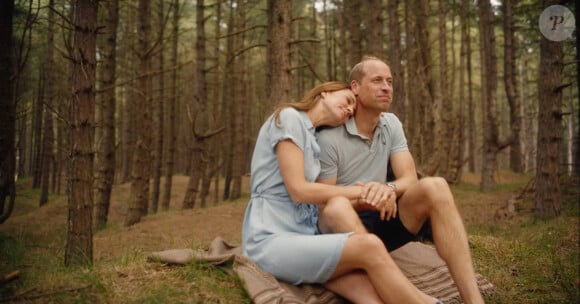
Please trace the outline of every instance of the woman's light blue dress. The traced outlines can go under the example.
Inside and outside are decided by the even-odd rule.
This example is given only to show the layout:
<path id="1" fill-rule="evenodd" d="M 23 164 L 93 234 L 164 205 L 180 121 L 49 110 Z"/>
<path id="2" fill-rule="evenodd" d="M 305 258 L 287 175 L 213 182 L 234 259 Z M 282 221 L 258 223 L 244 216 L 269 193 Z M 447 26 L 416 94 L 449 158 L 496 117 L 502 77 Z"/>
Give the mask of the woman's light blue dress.
<path id="1" fill-rule="evenodd" d="M 254 261 L 262 270 L 270 273 L 279 279 L 293 284 L 308 283 L 325 283 L 334 271 L 341 255 L 345 243 L 350 233 L 330 234 L 320 234 L 317 225 L 318 214 L 316 204 L 294 203 L 285 188 L 281 175 L 275 151 L 276 145 L 283 140 L 292 140 L 304 153 L 305 177 L 308 182 L 314 182 L 320 171 L 319 155 L 320 149 L 315 138 L 315 129 L 306 113 L 292 108 L 286 108 L 280 112 L 280 127 L 277 126 L 271 116 L 261 128 L 256 143 L 251 166 L 251 197 L 245 213 L 242 232 L 242 243 L 244 255 Z"/>

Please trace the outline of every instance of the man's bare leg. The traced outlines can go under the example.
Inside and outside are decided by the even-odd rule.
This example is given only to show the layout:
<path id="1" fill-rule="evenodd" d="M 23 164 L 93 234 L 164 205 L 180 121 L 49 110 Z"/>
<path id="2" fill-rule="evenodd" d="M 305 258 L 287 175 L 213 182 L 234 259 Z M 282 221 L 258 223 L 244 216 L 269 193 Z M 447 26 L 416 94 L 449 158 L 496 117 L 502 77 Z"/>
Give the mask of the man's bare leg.
<path id="1" fill-rule="evenodd" d="M 456 206 L 450 189 L 446 181 L 439 177 L 428 177 L 420 180 L 406 191 L 399 201 L 399 215 L 402 222 L 411 233 L 417 233 L 427 218 L 430 219 L 436 249 L 441 257 L 445 261 L 465 303 L 484 303 L 475 278 L 475 273 L 469 248 L 467 236 L 462 220 Z"/>

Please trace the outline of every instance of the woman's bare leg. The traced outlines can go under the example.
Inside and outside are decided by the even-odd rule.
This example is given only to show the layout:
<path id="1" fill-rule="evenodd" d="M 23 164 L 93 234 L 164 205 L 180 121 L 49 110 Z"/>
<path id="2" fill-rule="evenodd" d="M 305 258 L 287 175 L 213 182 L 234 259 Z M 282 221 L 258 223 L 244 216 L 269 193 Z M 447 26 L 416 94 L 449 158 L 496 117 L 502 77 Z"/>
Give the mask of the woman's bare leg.
<path id="1" fill-rule="evenodd" d="M 333 280 L 350 273 L 354 271 L 364 270 L 377 293 L 384 303 L 425 303 L 433 304 L 435 300 L 415 287 L 402 272 L 390 256 L 387 251 L 382 242 L 376 235 L 367 233 L 359 234 L 357 233 L 350 236 L 347 240 L 343 249 L 340 261 L 336 269 L 331 278 Z M 337 293 L 341 294 L 339 289 Z"/>
<path id="2" fill-rule="evenodd" d="M 373 286 L 366 272 L 362 271 L 355 271 L 331 280 L 324 284 L 326 288 L 340 295 L 352 303 L 357 304 L 384 304 L 384 303 Z"/>

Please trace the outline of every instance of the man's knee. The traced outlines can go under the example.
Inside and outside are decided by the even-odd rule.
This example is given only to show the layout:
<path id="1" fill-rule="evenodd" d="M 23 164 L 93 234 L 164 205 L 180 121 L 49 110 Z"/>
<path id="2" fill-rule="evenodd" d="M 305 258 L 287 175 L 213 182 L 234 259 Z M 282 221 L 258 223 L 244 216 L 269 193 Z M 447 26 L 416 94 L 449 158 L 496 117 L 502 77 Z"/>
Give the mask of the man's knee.
<path id="1" fill-rule="evenodd" d="M 440 177 L 426 177 L 419 180 L 419 185 L 421 188 L 423 192 L 428 193 L 435 193 L 433 194 L 439 193 L 443 190 L 445 191 L 449 190 L 449 186 L 447 182 L 444 178 Z"/>

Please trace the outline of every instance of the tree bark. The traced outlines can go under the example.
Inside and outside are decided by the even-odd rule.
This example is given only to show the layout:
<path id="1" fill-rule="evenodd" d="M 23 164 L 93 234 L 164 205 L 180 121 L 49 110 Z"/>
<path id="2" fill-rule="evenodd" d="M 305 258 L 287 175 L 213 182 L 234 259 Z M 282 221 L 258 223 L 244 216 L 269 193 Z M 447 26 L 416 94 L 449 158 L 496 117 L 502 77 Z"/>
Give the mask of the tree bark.
<path id="1" fill-rule="evenodd" d="M 46 56 L 42 71 L 42 76 L 44 80 L 44 94 L 42 94 L 44 107 L 44 130 L 42 138 L 42 155 L 43 159 L 41 163 L 41 193 L 39 203 L 40 207 L 44 205 L 48 202 L 48 198 L 51 169 L 54 161 L 53 154 L 54 142 L 53 119 L 53 102 L 55 94 L 55 83 L 53 75 L 54 69 L 54 0 L 50 0 L 48 4 L 48 20 L 47 35 Z"/>
<path id="2" fill-rule="evenodd" d="M 366 39 L 366 49 L 367 55 L 372 55 L 381 58 L 383 57 L 383 30 L 382 32 L 383 25 L 382 10 L 383 12 L 381 0 L 368 0 L 363 2 L 363 5 L 366 5 L 365 14 L 366 35 L 364 35 Z"/>
<path id="3" fill-rule="evenodd" d="M 389 32 L 389 63 L 394 81 L 393 86 L 393 101 L 390 110 L 397 115 L 400 120 L 408 127 L 408 122 L 405 117 L 406 111 L 405 98 L 406 94 L 405 87 L 405 80 L 404 69 L 402 65 L 401 27 L 399 21 L 399 0 L 389 0 L 387 5 Z"/>
<path id="4" fill-rule="evenodd" d="M 292 4 L 292 0 L 268 0 L 268 9 L 267 7 L 268 22 L 267 37 L 268 35 L 267 50 L 267 96 L 272 109 L 279 103 L 288 101 L 290 96 L 290 47 L 289 43 L 290 39 L 291 12 Z"/>
<path id="5" fill-rule="evenodd" d="M 138 38 L 137 49 L 139 60 L 139 77 L 137 81 L 139 95 L 133 103 L 135 105 L 135 109 L 139 109 L 136 119 L 136 130 L 137 136 L 135 149 L 132 162 L 132 176 L 128 210 L 125 219 L 124 226 L 130 226 L 140 221 L 142 215 L 146 215 L 148 211 L 149 193 L 149 180 L 151 176 L 151 160 L 150 156 L 151 136 L 151 112 L 150 79 L 149 70 L 151 58 L 150 41 L 150 37 L 151 27 L 149 22 L 151 13 L 150 0 L 140 0 L 138 11 Z"/>
<path id="6" fill-rule="evenodd" d="M 538 116 L 538 124 L 542 126 L 538 131 L 537 145 L 542 148 L 537 148 L 536 177 L 534 204 L 534 213 L 537 218 L 551 217 L 560 215 L 561 209 L 560 186 L 560 180 L 559 176 L 562 147 L 562 90 L 561 86 L 563 65 L 563 47 L 561 42 L 551 41 L 542 36 L 540 43 L 540 62 L 538 84 L 539 107 Z M 544 7 L 562 3 L 562 1 L 544 1 Z"/>
<path id="7" fill-rule="evenodd" d="M 16 161 L 15 156 L 15 123 L 16 119 L 15 114 L 14 93 L 12 79 L 14 75 L 14 71 L 13 34 L 14 0 L 8 0 L 6 1 L 0 1 L 0 43 L 3 47 L 0 50 L 0 130 L 4 130 L 0 134 L 0 224 L 7 220 L 10 216 L 13 210 L 16 196 L 15 187 L 15 165 Z"/>
<path id="8" fill-rule="evenodd" d="M 167 104 L 168 108 L 167 110 L 168 116 L 167 132 L 166 136 L 168 140 L 167 145 L 167 152 L 165 156 L 166 167 L 165 176 L 165 182 L 163 190 L 161 206 L 162 210 L 168 210 L 170 205 L 174 167 L 176 136 L 175 128 L 176 122 L 175 107 L 177 103 L 178 95 L 178 57 L 179 35 L 179 22 L 180 16 L 179 12 L 180 0 L 175 0 L 172 4 L 172 43 L 170 63 L 173 68 L 170 77 L 170 87 L 171 93 Z"/>
<path id="9" fill-rule="evenodd" d="M 101 48 L 102 59 L 101 68 L 99 69 L 101 88 L 101 95 L 100 114 L 101 120 L 97 123 L 101 130 L 100 139 L 96 156 L 95 205 L 95 221 L 94 226 L 97 231 L 104 228 L 108 220 L 110 202 L 115 173 L 115 130 L 116 88 L 115 84 L 116 78 L 116 61 L 117 29 L 119 20 L 118 7 L 118 0 L 107 0 L 103 6 L 104 10 L 103 14 L 104 18 L 103 41 Z"/>
<path id="10" fill-rule="evenodd" d="M 206 54 L 205 21 L 204 15 L 205 9 L 203 0 L 198 0 L 196 7 L 196 34 L 195 51 L 196 55 L 195 80 L 195 92 L 193 109 L 191 116 L 193 119 L 191 126 L 194 140 L 192 144 L 191 155 L 191 168 L 189 180 L 182 206 L 183 209 L 190 209 L 194 207 L 199 191 L 200 183 L 205 174 L 207 157 L 203 154 L 207 152 L 206 141 L 207 137 L 205 134 L 207 130 L 206 82 L 206 72 L 205 68 Z"/>
<path id="11" fill-rule="evenodd" d="M 93 194 L 92 190 L 93 182 L 93 138 L 96 74 L 96 46 L 97 24 L 98 0 L 77 0 L 74 17 L 74 32 L 71 57 L 73 61 L 72 70 L 72 89 L 73 95 L 70 104 L 70 120 L 71 140 L 69 169 L 68 206 L 68 229 L 65 256 L 65 266 L 87 266 L 92 264 L 93 254 L 92 229 Z"/>
<path id="12" fill-rule="evenodd" d="M 575 154 L 573 164 L 574 162 L 574 171 L 576 176 L 580 176 L 580 94 L 578 94 L 577 121 L 578 128 L 575 132 Z M 577 87 L 580 87 L 580 39 L 578 39 L 578 35 L 576 35 L 576 75 Z M 576 3 L 575 8 L 575 25 L 577 33 L 580 28 L 580 4 Z"/>
<path id="13" fill-rule="evenodd" d="M 484 140 L 483 147 L 483 157 L 481 177 L 480 190 L 484 192 L 492 190 L 495 186 L 494 176 L 497 168 L 497 156 L 500 150 L 506 147 L 509 141 L 500 142 L 499 137 L 499 129 L 497 119 L 497 102 L 496 98 L 497 92 L 497 57 L 495 47 L 495 37 L 493 27 L 493 16 L 490 2 L 486 0 L 478 0 L 478 4 L 480 17 L 480 52 L 482 60 L 482 91 L 483 117 L 482 121 L 483 125 Z"/>
<path id="14" fill-rule="evenodd" d="M 504 82 L 506 95 L 510 108 L 510 126 L 512 138 L 510 149 L 510 167 L 514 172 L 523 173 L 522 150 L 522 144 L 520 134 L 522 128 L 521 105 L 518 94 L 517 89 L 516 70 L 515 65 L 517 49 L 514 36 L 515 28 L 513 17 L 513 4 L 512 0 L 506 0 L 502 3 L 504 34 Z"/>
<path id="15" fill-rule="evenodd" d="M 228 125 L 225 132 L 221 150 L 224 151 L 224 186 L 222 199 L 225 200 L 230 199 L 231 195 L 231 187 L 233 170 L 232 169 L 233 155 L 233 150 L 225 144 L 225 141 L 233 143 L 235 135 L 233 125 L 233 109 L 231 109 L 236 106 L 231 104 L 232 100 L 228 96 L 235 96 L 235 88 L 238 84 L 234 81 L 234 65 L 233 61 L 235 42 L 233 37 L 234 27 L 234 0 L 230 0 L 231 5 L 228 14 L 228 24 L 232 25 L 227 27 L 226 50 L 225 54 L 226 60 L 226 64 L 223 77 L 226 83 L 230 83 L 232 85 L 225 85 L 222 89 L 222 116 Z M 268 100 L 268 106 L 271 106 L 272 101 Z"/>
<path id="16" fill-rule="evenodd" d="M 158 210 L 160 190 L 164 138 L 163 134 L 164 124 L 164 100 L 165 84 L 164 79 L 165 75 L 164 70 L 164 35 L 165 23 L 164 0 L 158 0 L 157 15 L 157 35 L 156 40 L 158 41 L 157 45 L 156 54 L 157 54 L 155 68 L 156 73 L 155 78 L 153 109 L 153 135 L 154 141 L 152 157 L 152 186 L 150 204 L 150 211 L 155 214 Z"/>

